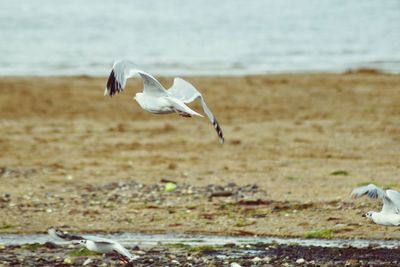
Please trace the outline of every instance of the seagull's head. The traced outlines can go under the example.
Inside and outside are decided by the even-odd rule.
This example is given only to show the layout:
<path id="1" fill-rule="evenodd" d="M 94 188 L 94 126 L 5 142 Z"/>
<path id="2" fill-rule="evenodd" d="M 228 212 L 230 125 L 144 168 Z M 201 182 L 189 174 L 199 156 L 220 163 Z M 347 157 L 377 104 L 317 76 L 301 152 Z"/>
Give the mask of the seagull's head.
<path id="1" fill-rule="evenodd" d="M 88 240 L 80 240 L 79 239 L 78 244 L 82 245 L 86 245 L 87 241 Z"/>
<path id="2" fill-rule="evenodd" d="M 372 216 L 374 212 L 372 211 L 368 211 L 367 213 L 363 214 L 363 217 L 365 217 L 372 220 Z"/>

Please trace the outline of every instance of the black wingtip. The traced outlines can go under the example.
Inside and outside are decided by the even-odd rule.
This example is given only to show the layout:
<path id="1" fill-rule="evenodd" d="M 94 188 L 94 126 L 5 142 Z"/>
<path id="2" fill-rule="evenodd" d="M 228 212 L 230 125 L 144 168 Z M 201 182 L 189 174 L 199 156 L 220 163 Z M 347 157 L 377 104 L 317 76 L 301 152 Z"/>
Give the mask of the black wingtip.
<path id="1" fill-rule="evenodd" d="M 61 239 L 70 240 L 79 240 L 84 239 L 80 236 L 76 235 L 68 234 L 56 228 L 52 227 L 47 230 L 53 230 L 55 235 L 59 238 Z"/>
<path id="2" fill-rule="evenodd" d="M 378 193 L 376 189 L 375 189 L 373 190 L 372 190 L 368 192 L 368 196 L 373 199 L 379 198 L 378 197 Z"/>
<path id="3" fill-rule="evenodd" d="M 220 143 L 223 144 L 224 144 L 224 137 L 221 129 L 219 124 L 218 123 L 216 119 L 214 119 L 213 124 L 214 127 L 220 140 Z"/>
<path id="4" fill-rule="evenodd" d="M 115 74 L 114 70 L 112 70 L 109 76 L 107 83 L 107 89 L 106 93 L 111 97 L 116 94 L 120 92 L 122 88 L 121 84 L 116 80 Z"/>

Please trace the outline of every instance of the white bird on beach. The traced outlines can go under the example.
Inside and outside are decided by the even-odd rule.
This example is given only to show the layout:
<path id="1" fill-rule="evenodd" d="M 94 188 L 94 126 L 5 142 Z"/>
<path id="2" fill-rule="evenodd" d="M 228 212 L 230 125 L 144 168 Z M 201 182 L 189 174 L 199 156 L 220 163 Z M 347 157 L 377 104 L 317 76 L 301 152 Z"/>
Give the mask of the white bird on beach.
<path id="1" fill-rule="evenodd" d="M 400 193 L 394 190 L 390 189 L 386 191 L 380 188 L 373 184 L 368 184 L 370 185 L 358 187 L 352 190 L 351 196 L 358 198 L 359 197 L 366 195 L 370 198 L 374 199 L 379 198 L 383 200 L 383 206 L 381 212 L 370 211 L 363 215 L 377 224 L 389 226 L 396 226 L 400 225 Z"/>
<path id="2" fill-rule="evenodd" d="M 135 75 L 139 75 L 143 79 L 144 85 L 143 92 L 137 93 L 134 98 L 143 109 L 151 113 L 160 114 L 177 113 L 184 117 L 198 116 L 203 117 L 203 116 L 190 108 L 186 104 L 190 103 L 199 98 L 204 111 L 210 121 L 213 125 L 218 135 L 221 144 L 224 144 L 224 137 L 221 129 L 215 117 L 207 106 L 201 93 L 190 83 L 180 78 L 175 78 L 172 86 L 168 91 L 163 87 L 158 80 L 151 75 L 137 68 L 137 66 L 132 62 L 127 60 L 115 61 L 107 83 L 104 94 L 105 95 L 112 96 L 123 91 L 125 87 L 127 79 L 132 77 Z"/>
<path id="3" fill-rule="evenodd" d="M 51 237 L 56 239 L 60 239 L 73 242 L 75 241 L 84 246 L 89 250 L 94 252 L 107 254 L 112 253 L 116 253 L 121 261 L 125 263 L 131 263 L 139 257 L 131 254 L 126 248 L 116 241 L 109 239 L 93 236 L 85 236 L 73 235 L 65 233 L 57 229 L 53 228 L 49 228 L 48 233 Z"/>

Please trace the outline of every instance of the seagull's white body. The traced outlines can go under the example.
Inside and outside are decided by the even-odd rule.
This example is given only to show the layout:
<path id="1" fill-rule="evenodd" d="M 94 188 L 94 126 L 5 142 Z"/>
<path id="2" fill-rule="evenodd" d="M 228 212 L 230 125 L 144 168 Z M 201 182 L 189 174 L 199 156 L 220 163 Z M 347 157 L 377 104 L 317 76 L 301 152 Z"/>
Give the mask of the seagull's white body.
<path id="1" fill-rule="evenodd" d="M 371 212 L 371 220 L 377 224 L 388 226 L 399 226 L 400 224 L 400 214 L 388 214 L 380 212 Z"/>
<path id="2" fill-rule="evenodd" d="M 180 115 L 185 117 L 198 116 L 203 117 L 203 116 L 185 105 L 199 98 L 204 111 L 210 121 L 213 125 L 219 137 L 221 143 L 223 143 L 224 139 L 222 131 L 216 119 L 207 106 L 201 93 L 190 83 L 180 78 L 175 78 L 173 85 L 168 91 L 162 86 L 158 80 L 151 75 L 137 68 L 134 63 L 126 60 L 114 62 L 113 68 L 108 79 L 104 94 L 105 95 L 112 96 L 123 91 L 125 87 L 127 79 L 136 75 L 139 75 L 143 80 L 144 86 L 143 91 L 136 94 L 134 98 L 137 101 L 141 108 L 151 113 L 158 114 L 178 113 Z"/>
<path id="3" fill-rule="evenodd" d="M 73 235 L 65 233 L 59 230 L 51 227 L 48 231 L 49 235 L 54 238 L 57 239 L 65 240 L 73 242 L 76 241 L 80 244 L 86 247 L 88 250 L 104 254 L 112 253 L 116 253 L 126 262 L 131 262 L 140 257 L 131 254 L 126 248 L 116 241 L 109 239 L 93 236 L 85 236 Z"/>
<path id="4" fill-rule="evenodd" d="M 86 236 L 85 235 L 84 240 L 80 240 L 79 243 L 83 245 L 89 250 L 100 253 L 105 254 L 112 253 L 116 253 L 123 256 L 124 257 L 130 262 L 138 258 L 138 256 L 135 256 L 131 254 L 128 250 L 119 243 L 115 241 L 108 239 L 101 238 L 95 237 L 90 237 Z"/>
<path id="5" fill-rule="evenodd" d="M 367 212 L 366 217 L 370 219 L 377 224 L 389 226 L 396 226 L 400 225 L 400 193 L 394 190 L 390 189 L 386 191 L 378 187 L 373 184 L 368 184 L 370 185 L 358 187 L 353 190 L 351 194 L 354 197 L 360 197 L 366 195 L 373 199 L 380 198 L 383 202 L 383 206 L 381 212 L 371 211 Z"/>
<path id="6" fill-rule="evenodd" d="M 142 93 L 137 93 L 134 99 L 137 101 L 141 108 L 151 113 L 160 114 L 167 114 L 175 112 L 170 102 L 167 98 L 163 97 L 156 97 Z"/>

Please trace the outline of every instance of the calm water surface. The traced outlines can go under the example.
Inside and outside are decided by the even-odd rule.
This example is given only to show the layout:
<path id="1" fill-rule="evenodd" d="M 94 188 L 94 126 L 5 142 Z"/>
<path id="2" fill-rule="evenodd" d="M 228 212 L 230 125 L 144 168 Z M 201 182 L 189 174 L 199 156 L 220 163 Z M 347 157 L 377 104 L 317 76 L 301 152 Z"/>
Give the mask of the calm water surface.
<path id="1" fill-rule="evenodd" d="M 400 73 L 400 0 L 251 0 L 220 1 L 208 0 L 164 0 L 121 0 L 117 1 L 97 0 L 71 0 L 67 1 L 47 0 L 0 0 L 0 75 L 107 75 L 113 60 L 124 58 L 131 59 L 144 69 L 152 73 L 172 75 L 179 74 L 204 75 L 292 72 L 337 72 L 359 68 L 374 68 L 390 72 Z"/>

